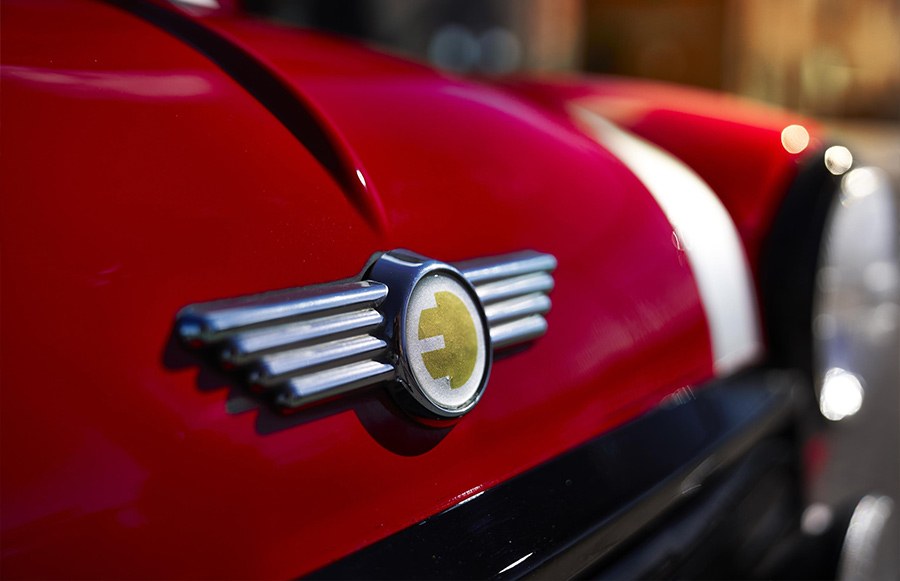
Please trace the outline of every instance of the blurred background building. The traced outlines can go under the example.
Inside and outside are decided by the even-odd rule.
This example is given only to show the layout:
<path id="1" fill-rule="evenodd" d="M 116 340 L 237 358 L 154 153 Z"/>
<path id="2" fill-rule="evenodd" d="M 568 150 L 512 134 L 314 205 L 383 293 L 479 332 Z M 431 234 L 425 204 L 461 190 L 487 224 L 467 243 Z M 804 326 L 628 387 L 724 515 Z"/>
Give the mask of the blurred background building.
<path id="1" fill-rule="evenodd" d="M 285 21 L 358 37 L 454 71 L 463 72 L 510 73 L 518 70 L 539 71 L 582 71 L 642 77 L 728 91 L 814 115 L 900 120 L 900 4 L 895 0 L 447 0 L 373 0 L 308 1 L 250 0 L 251 9 L 273 13 Z"/>
<path id="2" fill-rule="evenodd" d="M 900 2 L 894 0 L 336 0 L 246 0 L 249 8 L 288 22 L 347 35 L 455 72 L 493 74 L 572 71 L 641 77 L 731 92 L 828 120 L 867 159 L 882 166 L 900 184 L 900 137 L 896 125 L 900 120 Z"/>

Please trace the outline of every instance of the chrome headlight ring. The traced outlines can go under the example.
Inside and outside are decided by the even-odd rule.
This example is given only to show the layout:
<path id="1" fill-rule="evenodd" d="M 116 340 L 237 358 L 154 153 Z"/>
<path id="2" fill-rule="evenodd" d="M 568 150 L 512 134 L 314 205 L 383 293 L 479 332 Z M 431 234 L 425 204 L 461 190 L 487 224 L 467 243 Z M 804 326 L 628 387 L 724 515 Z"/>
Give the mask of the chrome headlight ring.
<path id="1" fill-rule="evenodd" d="M 823 416 L 834 421 L 854 415 L 862 406 L 871 354 L 897 333 L 900 314 L 900 271 L 898 267 L 898 212 L 896 195 L 886 174 L 877 168 L 855 165 L 848 149 L 834 145 L 809 162 L 801 171 L 786 198 L 774 225 L 764 257 L 761 283 L 771 364 L 801 369 L 814 387 L 818 407 Z"/>

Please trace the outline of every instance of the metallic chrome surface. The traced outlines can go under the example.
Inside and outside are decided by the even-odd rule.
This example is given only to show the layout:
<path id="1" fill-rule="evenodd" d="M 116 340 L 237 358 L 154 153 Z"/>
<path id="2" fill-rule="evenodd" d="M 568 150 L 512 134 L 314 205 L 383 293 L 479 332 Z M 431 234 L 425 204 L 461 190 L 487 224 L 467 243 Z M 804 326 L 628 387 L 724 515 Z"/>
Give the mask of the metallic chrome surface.
<path id="1" fill-rule="evenodd" d="M 547 329 L 547 322 L 541 315 L 534 315 L 523 319 L 518 319 L 510 322 L 492 326 L 490 330 L 492 343 L 496 349 L 510 346 L 535 339 L 543 335 Z"/>
<path id="2" fill-rule="evenodd" d="M 306 372 L 310 369 L 339 361 L 358 360 L 364 357 L 370 359 L 384 351 L 387 345 L 384 340 L 371 336 L 358 336 L 291 350 L 261 357 L 257 365 L 257 369 L 250 374 L 250 380 L 254 385 L 270 386 L 283 382 L 293 376 Z"/>
<path id="3" fill-rule="evenodd" d="M 383 323 L 383 316 L 374 309 L 360 310 L 317 319 L 250 331 L 237 335 L 229 339 L 228 345 L 222 352 L 223 361 L 237 365 L 241 365 L 261 355 L 280 349 L 317 341 L 346 334 L 355 334 L 372 331 Z"/>
<path id="4" fill-rule="evenodd" d="M 494 280 L 509 278 L 520 275 L 536 272 L 552 272 L 557 267 L 557 262 L 554 256 L 531 251 L 523 251 L 495 257 L 481 258 L 460 262 L 454 264 L 470 282 L 477 285 Z"/>
<path id="5" fill-rule="evenodd" d="M 877 386 L 869 384 L 866 375 L 872 372 L 871 353 L 883 345 L 890 344 L 900 329 L 900 249 L 898 243 L 897 197 L 885 172 L 873 167 L 845 167 L 840 164 L 839 188 L 830 208 L 823 233 L 813 298 L 812 326 L 815 385 L 822 414 L 831 421 L 854 417 Z M 826 158 L 826 167 L 834 174 L 836 161 Z"/>
<path id="6" fill-rule="evenodd" d="M 344 394 L 349 392 L 396 378 L 396 371 L 392 365 L 373 361 L 364 361 L 295 378 L 291 380 L 277 398 L 279 404 L 286 407 L 295 408 L 318 403 Z"/>
<path id="7" fill-rule="evenodd" d="M 867 495 L 861 499 L 853 511 L 842 548 L 838 570 L 838 579 L 845 581 L 860 581 L 873 578 L 875 560 L 881 537 L 893 509 L 893 502 L 888 496 L 879 496 Z"/>
<path id="8" fill-rule="evenodd" d="M 538 338 L 548 330 L 544 316 L 552 306 L 547 294 L 555 284 L 550 272 L 558 265 L 554 256 L 528 251 L 464 261 L 455 266 L 433 260 L 405 250 L 397 250 L 380 255 L 359 278 L 364 280 L 339 282 L 190 305 L 177 316 L 176 334 L 192 348 L 211 347 L 225 368 L 240 368 L 251 385 L 271 393 L 276 404 L 296 409 L 388 380 L 397 380 L 390 391 L 406 409 L 422 416 L 443 419 L 459 417 L 473 407 L 479 399 L 489 376 L 492 349 L 512 346 Z M 440 405 L 419 385 L 409 365 L 409 350 L 402 324 L 385 327 L 385 321 L 406 321 L 411 297 L 418 283 L 428 276 L 443 276 L 458 281 L 460 291 L 474 302 L 475 319 L 485 328 L 485 361 L 478 387 L 463 404 L 450 408 Z"/>
<path id="9" fill-rule="evenodd" d="M 357 308 L 376 306 L 383 301 L 388 292 L 386 285 L 368 281 L 360 281 L 311 288 L 307 287 L 192 305 L 179 312 L 179 332 L 183 339 L 190 342 L 197 341 L 208 343 L 218 341 L 235 332 L 273 322 L 283 323 L 318 314 L 332 314 Z"/>
<path id="10" fill-rule="evenodd" d="M 493 349 L 500 349 L 533 340 L 543 335 L 547 329 L 547 323 L 543 316 L 549 311 L 551 304 L 548 294 L 554 286 L 554 280 L 550 273 L 556 268 L 557 262 L 554 256 L 531 251 L 524 251 L 498 257 L 482 258 L 455 264 L 466 278 L 475 285 L 475 289 L 484 306 L 489 324 Z"/>
<path id="11" fill-rule="evenodd" d="M 397 372 L 397 381 L 389 390 L 398 403 L 415 417 L 444 420 L 456 418 L 466 413 L 478 403 L 488 380 L 492 361 L 492 350 L 488 322 L 481 308 L 479 325 L 484 328 L 485 354 L 484 369 L 478 386 L 463 404 L 450 407 L 442 404 L 429 394 L 428 390 L 421 385 L 410 361 L 410 342 L 418 338 L 407 336 L 406 323 L 411 314 L 409 308 L 416 286 L 427 277 L 437 275 L 455 280 L 464 292 L 468 293 L 472 301 L 481 306 L 476 290 L 468 280 L 453 266 L 427 258 L 405 250 L 398 250 L 383 254 L 372 266 L 368 273 L 369 277 L 386 283 L 392 290 L 381 308 L 386 320 L 401 321 L 400 325 L 385 326 L 384 332 L 396 351 L 393 359 Z"/>
<path id="12" fill-rule="evenodd" d="M 393 377 L 393 364 L 373 360 L 384 353 L 388 344 L 379 334 L 384 318 L 377 308 L 388 294 L 388 286 L 370 281 L 354 281 L 293 289 L 193 305 L 182 310 L 178 317 L 177 330 L 183 341 L 193 347 L 213 345 L 223 366 L 247 368 L 248 383 L 271 390 L 280 405 L 296 407 L 319 401 Z"/>
<path id="13" fill-rule="evenodd" d="M 498 301 L 536 292 L 549 292 L 553 287 L 553 278 L 547 273 L 533 273 L 483 284 L 476 287 L 477 292 L 483 303 L 487 304 Z"/>
<path id="14" fill-rule="evenodd" d="M 548 312 L 551 306 L 551 301 L 547 295 L 540 293 L 535 293 L 484 306 L 488 321 L 492 324 L 537 314 L 542 315 Z"/>

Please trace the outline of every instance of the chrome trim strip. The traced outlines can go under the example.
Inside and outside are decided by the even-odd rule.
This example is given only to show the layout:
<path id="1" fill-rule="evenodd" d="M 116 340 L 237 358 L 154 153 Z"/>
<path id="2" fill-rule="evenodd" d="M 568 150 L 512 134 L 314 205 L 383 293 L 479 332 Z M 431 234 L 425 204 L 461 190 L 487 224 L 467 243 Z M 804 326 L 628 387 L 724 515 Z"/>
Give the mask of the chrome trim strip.
<path id="1" fill-rule="evenodd" d="M 187 345 L 194 348 L 211 347 L 225 368 L 241 368 L 252 386 L 271 395 L 280 406 L 301 407 L 401 376 L 403 361 L 390 329 L 384 329 L 386 317 L 403 305 L 403 279 L 388 301 L 388 285 L 378 281 L 360 280 L 291 289 L 192 305 L 182 309 L 177 318 L 176 332 Z M 543 316 L 552 306 L 547 294 L 555 284 L 550 273 L 558 263 L 552 255 L 526 251 L 495 257 L 486 257 L 459 263 L 459 273 L 472 284 L 487 323 L 493 349 L 504 348 L 538 338 L 547 331 L 547 323 Z M 374 264 L 392 264 L 407 258 L 428 261 L 431 267 L 456 272 L 453 265 L 432 261 L 404 251 L 396 251 L 381 256 Z M 370 269 L 368 276 L 390 283 L 394 275 Z"/>
<path id="2" fill-rule="evenodd" d="M 536 339 L 547 331 L 547 323 L 543 316 L 550 310 L 551 302 L 547 294 L 554 288 L 554 279 L 550 273 L 557 267 L 557 261 L 554 256 L 533 251 L 523 251 L 497 257 L 481 258 L 454 264 L 475 287 L 476 292 L 481 300 L 489 323 L 492 345 L 495 350 L 505 348 Z"/>
<path id="3" fill-rule="evenodd" d="M 179 331 L 183 339 L 192 344 L 196 343 L 205 344 L 218 341 L 238 331 L 254 328 L 267 323 L 286 322 L 319 314 L 332 314 L 356 308 L 373 307 L 381 303 L 387 295 L 387 286 L 377 282 L 361 281 L 349 283 L 326 285 L 312 288 L 306 287 L 198 304 L 187 307 L 179 313 Z"/>
<path id="4" fill-rule="evenodd" d="M 453 263 L 472 284 L 477 285 L 490 281 L 509 278 L 520 275 L 536 272 L 552 272 L 557 267 L 557 261 L 554 256 L 533 251 L 522 251 L 499 256 L 480 258 L 461 262 Z"/>
<path id="5" fill-rule="evenodd" d="M 536 292 L 546 293 L 553 289 L 554 283 L 553 277 L 546 273 L 533 273 L 512 278 L 495 281 L 476 286 L 476 291 L 484 304 L 498 301 Z"/>
<path id="6" fill-rule="evenodd" d="M 252 384 L 262 386 L 270 386 L 285 382 L 289 378 L 303 373 L 308 370 L 339 362 L 357 361 L 364 357 L 370 360 L 384 351 L 388 345 L 384 340 L 371 336 L 357 336 L 264 356 L 259 360 L 249 377 Z"/>
<path id="7" fill-rule="evenodd" d="M 488 320 L 491 325 L 536 314 L 541 315 L 545 314 L 550 310 L 551 302 L 548 296 L 542 293 L 534 293 L 498 302 L 485 306 L 485 312 Z"/>
<path id="8" fill-rule="evenodd" d="M 518 319 L 511 322 L 491 326 L 491 340 L 495 349 L 506 347 L 536 339 L 546 333 L 547 327 L 547 321 L 541 315 L 534 315 L 522 319 Z"/>
<path id="9" fill-rule="evenodd" d="M 318 403 L 342 395 L 351 391 L 396 378 L 396 370 L 392 365 L 373 361 L 364 361 L 295 378 L 288 383 L 285 390 L 277 398 L 277 403 L 285 407 L 296 408 Z"/>
<path id="10" fill-rule="evenodd" d="M 225 367 L 243 367 L 248 369 L 247 378 L 252 386 L 274 391 L 275 400 L 288 407 L 300 406 L 381 381 L 394 373 L 394 365 L 373 360 L 387 352 L 387 342 L 378 335 L 383 324 L 383 315 L 377 310 L 388 294 L 387 284 L 370 281 L 355 281 L 292 289 L 193 305 L 182 310 L 178 316 L 177 331 L 184 342 L 193 347 L 213 345 L 219 350 L 219 359 Z"/>
<path id="11" fill-rule="evenodd" d="M 383 316 L 376 310 L 369 308 L 363 310 L 340 314 L 302 322 L 249 331 L 230 338 L 222 353 L 222 361 L 234 365 L 239 365 L 247 363 L 258 357 L 283 348 L 288 348 L 346 335 L 373 331 L 383 323 Z"/>

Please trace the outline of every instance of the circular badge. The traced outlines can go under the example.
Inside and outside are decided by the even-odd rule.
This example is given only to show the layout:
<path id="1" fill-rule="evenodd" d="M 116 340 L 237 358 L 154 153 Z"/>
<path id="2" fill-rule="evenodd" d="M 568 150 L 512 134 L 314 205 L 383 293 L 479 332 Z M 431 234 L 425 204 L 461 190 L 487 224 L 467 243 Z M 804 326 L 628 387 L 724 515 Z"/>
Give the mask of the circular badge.
<path id="1" fill-rule="evenodd" d="M 408 367 L 422 395 L 434 406 L 444 413 L 453 415 L 467 411 L 477 400 L 484 385 L 489 364 L 488 343 L 480 310 L 466 288 L 451 276 L 438 273 L 430 273 L 421 278 L 411 292 L 406 310 L 405 341 Z"/>

